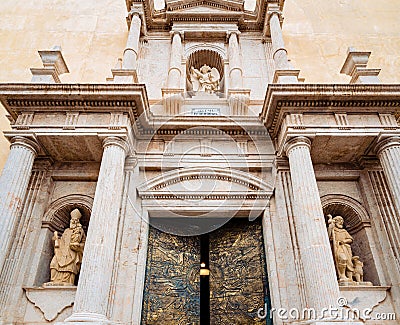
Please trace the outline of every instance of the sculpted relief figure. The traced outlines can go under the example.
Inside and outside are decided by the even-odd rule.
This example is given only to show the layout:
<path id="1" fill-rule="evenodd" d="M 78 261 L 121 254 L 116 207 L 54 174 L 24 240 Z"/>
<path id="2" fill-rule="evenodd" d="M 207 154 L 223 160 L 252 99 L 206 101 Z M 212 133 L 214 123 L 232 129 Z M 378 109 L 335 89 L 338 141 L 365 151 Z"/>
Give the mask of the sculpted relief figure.
<path id="1" fill-rule="evenodd" d="M 195 69 L 192 65 L 190 72 L 191 72 L 191 79 L 193 86 L 193 91 L 201 91 L 206 92 L 211 94 L 214 93 L 220 89 L 220 73 L 216 68 L 212 68 L 205 64 L 199 69 Z"/>
<path id="2" fill-rule="evenodd" d="M 364 282 L 363 275 L 363 262 L 359 260 L 359 256 L 353 256 L 352 251 L 350 246 L 353 242 L 353 238 L 344 228 L 344 219 L 340 216 L 332 217 L 332 215 L 328 215 L 328 234 L 332 249 L 335 264 L 338 276 L 340 285 L 355 285 L 359 284 L 367 286 L 372 286 L 372 282 Z"/>
<path id="3" fill-rule="evenodd" d="M 336 267 L 339 277 L 339 281 L 351 281 L 353 276 L 354 269 L 352 261 L 352 253 L 350 244 L 353 242 L 353 238 L 343 227 L 344 220 L 341 216 L 337 216 L 333 219 L 331 215 L 329 215 L 329 220 L 328 233 L 332 248 L 333 252 L 334 259 Z"/>
<path id="4" fill-rule="evenodd" d="M 54 244 L 54 256 L 50 263 L 51 277 L 51 281 L 45 285 L 74 285 L 76 275 L 78 274 L 81 265 L 86 237 L 82 227 L 79 221 L 82 215 L 78 209 L 74 209 L 70 214 L 71 216 L 70 223 L 70 227 L 65 230 L 60 238 L 55 230 L 53 238 Z"/>

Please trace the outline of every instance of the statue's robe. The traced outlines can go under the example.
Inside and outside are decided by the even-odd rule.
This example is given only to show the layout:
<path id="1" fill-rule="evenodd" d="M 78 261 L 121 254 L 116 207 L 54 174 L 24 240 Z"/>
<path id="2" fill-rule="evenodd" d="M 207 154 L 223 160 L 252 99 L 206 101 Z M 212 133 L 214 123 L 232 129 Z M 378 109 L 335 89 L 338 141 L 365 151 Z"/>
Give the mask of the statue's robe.
<path id="1" fill-rule="evenodd" d="M 58 239 L 58 247 L 55 247 L 55 254 L 50 264 L 51 274 L 51 282 L 74 285 L 75 277 L 78 274 L 82 260 L 83 254 L 83 243 L 85 242 L 85 235 L 83 230 L 81 227 L 78 234 L 74 234 L 72 229 L 67 228 L 64 232 L 60 239 Z M 82 244 L 80 247 L 79 244 Z"/>

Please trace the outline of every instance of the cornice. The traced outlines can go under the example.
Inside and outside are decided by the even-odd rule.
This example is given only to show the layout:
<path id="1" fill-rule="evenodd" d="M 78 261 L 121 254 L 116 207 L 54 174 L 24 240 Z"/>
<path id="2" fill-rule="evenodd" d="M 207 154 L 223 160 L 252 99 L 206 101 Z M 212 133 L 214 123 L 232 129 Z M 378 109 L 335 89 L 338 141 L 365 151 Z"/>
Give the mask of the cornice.
<path id="1" fill-rule="evenodd" d="M 266 136 L 266 130 L 257 117 L 241 117 L 236 121 L 234 116 L 203 117 L 187 116 L 154 116 L 151 112 L 145 86 L 140 84 L 29 84 L 16 83 L 18 84 L 0 84 L 0 100 L 10 115 L 11 120 L 16 121 L 19 115 L 29 112 L 30 114 L 54 112 L 77 112 L 98 113 L 125 112 L 129 117 L 137 137 L 147 137 L 155 135 L 164 136 L 182 134 L 200 134 L 197 127 L 204 127 L 201 131 L 202 135 L 227 134 L 234 136 Z M 15 130 L 20 126 L 16 125 Z"/>
<path id="2" fill-rule="evenodd" d="M 262 111 L 260 117 L 272 138 L 275 138 L 282 120 L 284 113 L 291 112 L 303 113 L 307 112 L 318 113 L 330 113 L 341 111 L 352 113 L 368 113 L 377 112 L 381 113 L 390 112 L 398 114 L 400 107 L 400 84 L 394 84 L 390 85 L 378 84 L 365 85 L 361 84 L 342 85 L 334 84 L 329 85 L 323 84 L 270 84 L 268 87 Z"/>
<path id="3" fill-rule="evenodd" d="M 133 6 L 140 4 L 143 8 L 147 29 L 150 31 L 156 31 L 169 30 L 174 22 L 194 22 L 198 23 L 205 22 L 233 22 L 238 24 L 241 31 L 263 31 L 267 14 L 268 4 L 274 3 L 278 5 L 281 11 L 283 8 L 284 0 L 257 0 L 256 6 L 254 11 L 248 11 L 244 9 L 244 0 L 197 0 L 181 1 L 177 0 L 171 1 L 167 0 L 165 8 L 161 10 L 155 10 L 153 0 L 126 0 L 127 10 L 129 12 Z M 199 6 L 208 7 L 212 9 L 218 9 L 218 11 L 205 13 L 188 11 L 191 9 Z"/>

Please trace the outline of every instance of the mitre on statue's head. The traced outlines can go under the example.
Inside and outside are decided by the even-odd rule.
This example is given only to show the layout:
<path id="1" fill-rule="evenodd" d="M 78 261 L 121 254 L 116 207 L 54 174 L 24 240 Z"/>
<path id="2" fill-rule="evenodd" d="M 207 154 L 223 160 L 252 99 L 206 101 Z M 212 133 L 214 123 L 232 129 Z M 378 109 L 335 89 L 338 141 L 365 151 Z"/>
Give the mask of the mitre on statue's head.
<path id="1" fill-rule="evenodd" d="M 77 209 L 75 209 L 71 211 L 70 216 L 71 214 L 71 219 L 77 219 L 79 220 L 82 216 L 81 212 Z"/>

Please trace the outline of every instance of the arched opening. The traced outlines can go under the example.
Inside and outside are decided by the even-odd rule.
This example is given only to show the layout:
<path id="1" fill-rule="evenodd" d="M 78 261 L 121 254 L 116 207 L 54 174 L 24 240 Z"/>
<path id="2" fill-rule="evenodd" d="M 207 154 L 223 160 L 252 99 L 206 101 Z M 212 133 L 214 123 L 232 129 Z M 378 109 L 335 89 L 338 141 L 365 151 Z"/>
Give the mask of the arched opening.
<path id="1" fill-rule="evenodd" d="M 353 256 L 359 256 L 361 261 L 364 263 L 363 269 L 364 273 L 364 281 L 370 281 L 375 285 L 379 285 L 379 279 L 371 247 L 371 242 L 373 238 L 370 228 L 371 227 L 368 214 L 364 207 L 358 201 L 344 195 L 325 195 L 321 200 L 325 217 L 327 226 L 328 226 L 328 221 L 327 216 L 332 215 L 333 217 L 342 216 L 344 220 L 344 227 L 353 238 L 354 240 L 351 245 Z"/>
<path id="2" fill-rule="evenodd" d="M 38 286 L 50 281 L 50 262 L 54 255 L 54 246 L 52 238 L 55 230 L 60 237 L 70 225 L 70 212 L 77 208 L 83 216 L 79 220 L 86 235 L 87 234 L 93 202 L 93 198 L 83 195 L 68 195 L 57 200 L 51 203 L 45 214 L 42 222 L 41 241 L 42 245 L 40 261 L 37 272 L 35 283 Z M 75 277 L 75 284 L 77 284 L 79 276 Z"/>
<path id="3" fill-rule="evenodd" d="M 210 68 L 214 68 L 218 70 L 220 77 L 219 90 L 215 92 L 219 97 L 223 97 L 225 90 L 224 65 L 224 61 L 220 54 L 215 51 L 207 49 L 200 49 L 190 54 L 187 60 L 186 71 L 187 78 L 186 81 L 186 85 L 187 91 L 189 95 L 193 95 L 195 91 L 191 76 L 192 75 L 191 68 L 193 67 L 198 70 L 205 65 L 209 66 Z"/>

